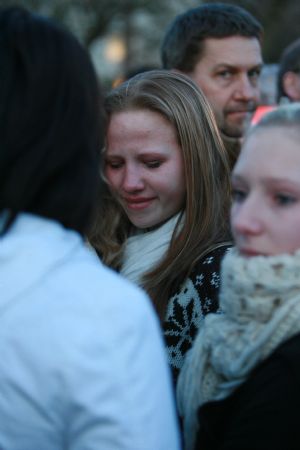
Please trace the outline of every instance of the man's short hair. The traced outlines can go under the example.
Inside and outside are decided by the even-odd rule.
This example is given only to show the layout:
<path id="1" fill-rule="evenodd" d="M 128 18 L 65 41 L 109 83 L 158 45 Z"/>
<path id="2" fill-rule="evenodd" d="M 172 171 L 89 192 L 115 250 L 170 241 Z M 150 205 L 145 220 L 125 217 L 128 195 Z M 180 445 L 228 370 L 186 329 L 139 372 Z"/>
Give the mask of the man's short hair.
<path id="1" fill-rule="evenodd" d="M 278 75 L 277 80 L 277 98 L 278 102 L 282 97 L 289 97 L 285 91 L 283 83 L 283 78 L 286 72 L 292 72 L 300 74 L 300 37 L 298 39 L 294 41 L 286 47 L 281 56 L 279 63 Z"/>
<path id="2" fill-rule="evenodd" d="M 177 69 L 186 73 L 192 72 L 201 57 L 204 46 L 204 40 L 208 38 L 224 38 L 234 36 L 252 37 L 257 38 L 261 43 L 263 31 L 261 24 L 248 12 L 243 8 L 233 5 L 229 5 L 221 3 L 216 3 L 212 4 L 204 4 L 199 7 L 187 10 L 184 14 L 178 15 L 168 28 L 162 44 L 161 51 L 162 64 L 165 69 Z"/>

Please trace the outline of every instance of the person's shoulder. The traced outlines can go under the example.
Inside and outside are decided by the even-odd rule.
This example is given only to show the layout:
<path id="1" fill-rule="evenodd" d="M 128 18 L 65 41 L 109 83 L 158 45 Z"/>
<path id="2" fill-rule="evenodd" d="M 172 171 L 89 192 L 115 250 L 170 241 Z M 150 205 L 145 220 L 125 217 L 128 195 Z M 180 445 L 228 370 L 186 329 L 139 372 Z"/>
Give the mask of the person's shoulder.
<path id="1" fill-rule="evenodd" d="M 107 328 L 106 321 L 108 317 L 113 318 L 115 327 L 131 327 L 133 323 L 137 323 L 135 330 L 140 332 L 139 328 L 146 321 L 153 323 L 155 314 L 150 300 L 144 291 L 123 277 L 115 271 L 105 266 L 99 259 L 97 255 L 82 242 L 78 242 L 76 246 L 66 255 L 62 263 L 56 265 L 49 270 L 45 274 L 30 292 L 30 298 L 42 297 L 47 305 L 50 314 L 56 315 L 56 311 L 63 306 L 64 314 L 59 314 L 61 324 L 65 320 L 72 320 L 74 324 L 84 322 L 83 317 L 88 317 L 91 323 Z M 39 306 L 34 301 L 35 307 Z"/>
<path id="2" fill-rule="evenodd" d="M 300 377 L 300 332 L 282 343 L 265 359 L 254 368 L 250 374 L 248 380 L 245 384 L 252 393 L 261 391 L 267 394 L 269 390 L 271 394 L 276 391 L 279 397 L 280 390 L 286 396 L 288 395 L 287 384 L 291 389 L 291 393 L 294 386 L 298 386 Z"/>
<path id="3" fill-rule="evenodd" d="M 115 300 L 127 298 L 132 302 L 139 304 L 141 301 L 141 297 L 147 297 L 142 289 L 141 289 L 114 270 L 104 265 L 95 253 L 89 248 L 87 247 L 79 249 L 78 254 L 69 259 L 68 264 L 62 272 L 62 277 L 73 277 L 74 288 L 85 289 L 91 294 L 101 294 L 101 298 L 109 297 L 110 299 L 115 298 Z"/>
<path id="4" fill-rule="evenodd" d="M 207 402 L 201 406 L 198 412 L 199 422 L 202 426 L 198 436 L 196 449 L 202 448 L 204 443 L 210 448 L 223 448 L 240 449 L 269 448 L 275 450 L 284 448 L 293 449 L 299 449 L 298 422 L 298 415 L 300 399 L 299 381 L 300 377 L 300 334 L 298 334 L 283 343 L 268 357 L 256 366 L 243 383 L 239 386 L 227 397 L 220 400 Z M 218 434 L 213 433 L 217 428 Z"/>
<path id="5" fill-rule="evenodd" d="M 282 361 L 287 363 L 287 366 L 292 367 L 294 372 L 296 372 L 300 375 L 300 333 L 298 333 L 280 345 L 274 352 L 273 356 L 280 358 Z"/>
<path id="6" fill-rule="evenodd" d="M 206 254 L 205 253 L 204 257 L 201 259 L 204 260 L 208 257 L 214 256 L 212 257 L 218 257 L 222 258 L 232 247 L 233 245 L 230 241 L 218 244 L 213 248 Z"/>
<path id="7" fill-rule="evenodd" d="M 193 273 L 197 272 L 200 270 L 219 270 L 221 262 L 224 257 L 228 251 L 232 248 L 232 244 L 229 242 L 219 244 L 210 250 L 198 259 L 195 264 L 193 269 Z"/>

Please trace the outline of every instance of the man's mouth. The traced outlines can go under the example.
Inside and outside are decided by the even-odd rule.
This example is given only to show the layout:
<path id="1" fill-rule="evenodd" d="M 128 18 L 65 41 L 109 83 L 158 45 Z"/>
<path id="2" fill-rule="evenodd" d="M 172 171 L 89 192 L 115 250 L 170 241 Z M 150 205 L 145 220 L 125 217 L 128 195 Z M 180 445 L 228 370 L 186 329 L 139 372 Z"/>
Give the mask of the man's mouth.
<path id="1" fill-rule="evenodd" d="M 244 115 L 251 114 L 255 111 L 254 110 L 246 109 L 237 109 L 235 110 L 230 110 L 226 112 L 227 115 L 232 114 L 237 114 Z"/>

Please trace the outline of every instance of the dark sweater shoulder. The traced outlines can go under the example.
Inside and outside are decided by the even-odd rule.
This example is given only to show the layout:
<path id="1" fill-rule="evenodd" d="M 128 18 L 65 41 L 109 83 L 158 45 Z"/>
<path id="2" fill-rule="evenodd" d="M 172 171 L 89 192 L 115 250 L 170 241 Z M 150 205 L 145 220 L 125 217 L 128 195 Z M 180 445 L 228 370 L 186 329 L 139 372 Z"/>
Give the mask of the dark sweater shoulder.
<path id="1" fill-rule="evenodd" d="M 285 448 L 291 450 L 300 449 L 300 437 L 298 432 L 299 422 L 298 418 L 300 403 L 300 334 L 296 335 L 282 344 L 265 360 L 252 371 L 248 379 L 227 398 L 221 401 L 208 402 L 199 409 L 199 419 L 200 429 L 198 435 L 196 449 L 207 450 L 251 450 L 255 449 L 274 450 L 281 450 Z"/>
<path id="2" fill-rule="evenodd" d="M 216 248 L 197 261 L 189 276 L 173 294 L 169 301 L 166 316 L 163 325 L 163 329 L 167 350 L 168 360 L 172 370 L 175 382 L 182 365 L 185 354 L 189 350 L 205 316 L 209 313 L 218 311 L 219 307 L 219 302 L 218 297 L 220 282 L 220 268 L 221 262 L 225 254 L 231 246 L 229 245 L 223 245 Z"/>
<path id="3" fill-rule="evenodd" d="M 285 342 L 279 346 L 270 358 L 275 357 L 282 358 L 291 364 L 295 369 L 300 371 L 300 333 L 299 333 Z M 300 383 L 300 378 L 299 381 Z"/>

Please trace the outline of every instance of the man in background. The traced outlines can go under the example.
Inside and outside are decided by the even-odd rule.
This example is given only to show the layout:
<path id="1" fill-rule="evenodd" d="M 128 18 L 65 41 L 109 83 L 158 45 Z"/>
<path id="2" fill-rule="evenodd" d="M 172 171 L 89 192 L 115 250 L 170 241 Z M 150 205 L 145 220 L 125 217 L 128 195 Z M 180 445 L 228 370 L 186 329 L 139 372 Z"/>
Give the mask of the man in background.
<path id="1" fill-rule="evenodd" d="M 176 17 L 169 27 L 163 40 L 161 50 L 162 64 L 165 69 L 180 71 L 192 78 L 208 98 L 214 112 L 226 148 L 229 156 L 230 165 L 233 166 L 240 150 L 241 139 L 260 100 L 260 94 L 258 81 L 262 65 L 261 43 L 263 30 L 261 24 L 249 13 L 241 7 L 219 3 L 214 3 L 187 10 L 186 12 Z"/>

